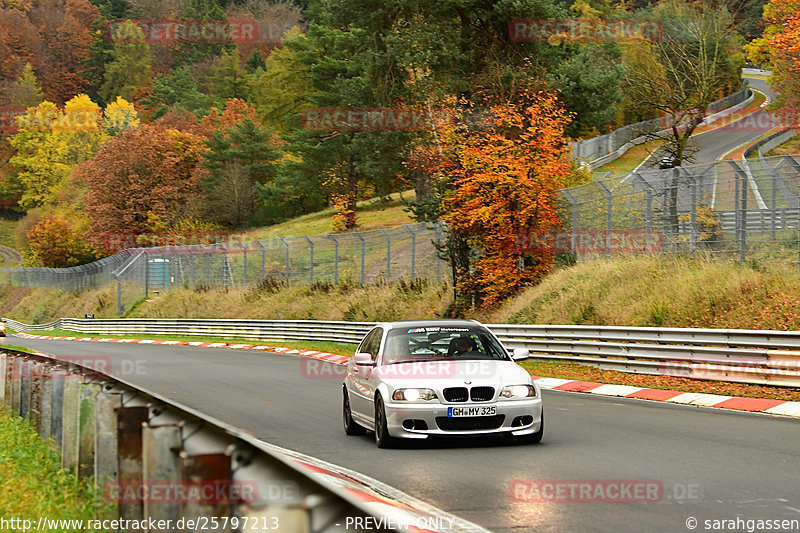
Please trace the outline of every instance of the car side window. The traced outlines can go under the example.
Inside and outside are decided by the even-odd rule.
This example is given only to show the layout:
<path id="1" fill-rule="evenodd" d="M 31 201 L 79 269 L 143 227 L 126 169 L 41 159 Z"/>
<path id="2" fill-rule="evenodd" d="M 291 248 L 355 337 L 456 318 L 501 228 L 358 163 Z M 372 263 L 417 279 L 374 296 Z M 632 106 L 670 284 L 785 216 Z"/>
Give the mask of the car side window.
<path id="1" fill-rule="evenodd" d="M 380 346 L 380 342 L 383 334 L 383 328 L 378 328 L 373 330 L 372 330 L 362 342 L 358 350 L 359 353 L 370 353 L 374 362 L 376 360 L 378 351 Z"/>
<path id="2" fill-rule="evenodd" d="M 380 347 L 381 340 L 383 335 L 383 328 L 376 328 L 372 333 L 371 338 L 367 340 L 366 345 L 364 352 L 371 353 L 373 362 L 376 361 L 377 357 Z"/>

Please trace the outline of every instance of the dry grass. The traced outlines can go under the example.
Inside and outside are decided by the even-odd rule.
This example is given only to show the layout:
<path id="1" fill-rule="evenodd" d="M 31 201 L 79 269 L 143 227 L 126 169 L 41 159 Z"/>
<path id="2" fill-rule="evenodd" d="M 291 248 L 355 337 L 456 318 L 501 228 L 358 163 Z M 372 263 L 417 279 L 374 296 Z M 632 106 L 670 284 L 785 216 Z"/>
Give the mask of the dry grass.
<path id="1" fill-rule="evenodd" d="M 798 135 L 793 138 L 776 147 L 765 156 L 787 155 L 792 154 L 796 154 L 800 153 L 800 135 Z"/>
<path id="2" fill-rule="evenodd" d="M 742 265 L 730 262 L 673 257 L 632 257 L 609 260 L 599 259 L 554 272 L 539 285 L 528 289 L 498 309 L 478 317 L 485 322 L 500 323 L 581 324 L 669 327 L 699 327 L 793 330 L 800 329 L 800 301 L 795 297 L 800 291 L 800 277 L 791 266 L 778 264 L 765 266 L 754 263 Z"/>
<path id="3" fill-rule="evenodd" d="M 358 226 L 355 230 L 360 231 L 397 226 L 416 222 L 411 215 L 404 210 L 403 200 L 415 200 L 414 190 L 390 195 L 388 202 L 378 198 L 363 201 L 358 203 Z M 332 224 L 333 208 L 328 208 L 321 211 L 295 218 L 279 224 L 249 230 L 260 239 L 332 233 L 334 229 Z"/>
<path id="4" fill-rule="evenodd" d="M 81 318 L 87 313 L 94 313 L 97 318 L 113 318 L 117 317 L 116 286 L 109 286 L 102 289 L 84 292 L 74 292 L 33 288 L 17 287 L 1 287 L 0 292 L 0 315 L 26 323 L 46 323 L 64 317 L 76 317 Z M 135 301 L 140 291 L 132 287 L 125 287 L 123 293 L 125 302 Z"/>
<path id="5" fill-rule="evenodd" d="M 447 284 L 422 281 L 402 282 L 364 286 L 356 284 L 341 283 L 337 286 L 327 283 L 317 283 L 313 285 L 269 286 L 247 290 L 213 291 L 176 290 L 170 291 L 141 306 L 137 313 L 138 316 L 173 318 L 202 318 L 207 317 L 264 319 L 378 321 L 408 318 L 433 318 L 445 314 L 452 300 L 452 293 Z"/>
<path id="6" fill-rule="evenodd" d="M 633 171 L 637 166 L 650 157 L 651 153 L 655 151 L 662 143 L 659 141 L 655 140 L 644 144 L 635 146 L 630 149 L 617 159 L 598 168 L 595 172 L 608 172 L 627 173 Z"/>

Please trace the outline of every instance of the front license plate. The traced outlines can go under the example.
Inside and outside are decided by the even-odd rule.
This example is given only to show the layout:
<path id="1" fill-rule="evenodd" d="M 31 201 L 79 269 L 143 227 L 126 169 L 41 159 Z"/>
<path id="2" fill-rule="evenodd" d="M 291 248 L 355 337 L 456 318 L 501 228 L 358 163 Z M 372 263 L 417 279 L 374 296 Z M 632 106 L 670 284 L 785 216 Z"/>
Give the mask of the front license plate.
<path id="1" fill-rule="evenodd" d="M 486 416 L 491 416 L 496 415 L 496 406 L 483 406 L 479 407 L 448 407 L 448 417 L 463 417 Z"/>

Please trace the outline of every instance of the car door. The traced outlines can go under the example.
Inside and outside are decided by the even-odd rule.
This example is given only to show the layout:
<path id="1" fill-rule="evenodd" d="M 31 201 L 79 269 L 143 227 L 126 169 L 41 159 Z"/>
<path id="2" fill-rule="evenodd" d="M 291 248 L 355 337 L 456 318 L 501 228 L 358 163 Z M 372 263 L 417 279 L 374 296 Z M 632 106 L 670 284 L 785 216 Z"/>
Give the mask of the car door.
<path id="1" fill-rule="evenodd" d="M 375 387 L 374 381 L 372 375 L 374 368 L 370 366 L 353 365 L 351 376 L 352 380 L 352 385 L 350 388 L 350 399 L 351 409 L 356 416 L 372 421 L 374 416 L 373 399 Z M 379 327 L 372 330 L 364 339 L 358 349 L 356 353 L 369 353 L 372 357 L 373 363 L 376 361 L 384 329 Z"/>

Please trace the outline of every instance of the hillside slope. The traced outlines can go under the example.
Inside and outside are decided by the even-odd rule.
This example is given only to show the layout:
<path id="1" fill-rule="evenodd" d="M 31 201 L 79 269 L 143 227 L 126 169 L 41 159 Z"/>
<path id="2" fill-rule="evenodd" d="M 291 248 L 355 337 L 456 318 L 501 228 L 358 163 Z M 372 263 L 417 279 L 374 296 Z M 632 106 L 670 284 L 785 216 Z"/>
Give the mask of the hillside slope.
<path id="1" fill-rule="evenodd" d="M 800 330 L 800 276 L 788 267 L 722 262 L 674 257 L 629 257 L 594 261 L 555 271 L 537 286 L 528 289 L 498 309 L 468 313 L 469 317 L 489 323 L 532 323 L 734 328 Z M 282 286 L 267 284 L 252 289 L 222 290 L 173 290 L 139 303 L 129 317 L 294 319 L 372 321 L 408 318 L 433 318 L 449 315 L 453 293 L 447 284 L 420 281 L 402 282 L 370 286 L 342 284 L 336 287 L 329 284 Z M 62 291 L 5 287 L 0 293 L 0 315 L 24 322 L 45 322 L 61 317 L 80 317 L 93 312 L 98 319 L 116 317 L 116 287 L 78 294 Z"/>

